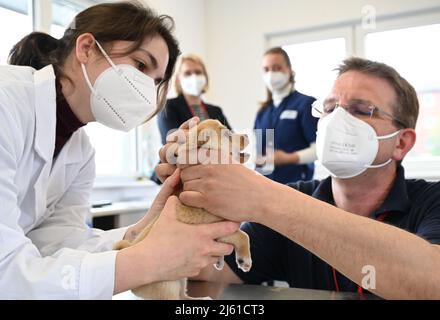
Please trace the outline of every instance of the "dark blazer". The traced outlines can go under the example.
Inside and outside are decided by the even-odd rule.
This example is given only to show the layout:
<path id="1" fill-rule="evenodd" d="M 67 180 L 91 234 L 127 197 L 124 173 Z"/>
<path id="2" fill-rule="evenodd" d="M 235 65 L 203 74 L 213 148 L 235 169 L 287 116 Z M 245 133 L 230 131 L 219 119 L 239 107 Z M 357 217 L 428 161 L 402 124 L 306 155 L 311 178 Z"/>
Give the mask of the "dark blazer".
<path id="1" fill-rule="evenodd" d="M 183 95 L 179 95 L 178 97 L 168 100 L 166 105 L 164 109 L 158 114 L 158 124 L 161 136 L 162 145 L 166 143 L 166 135 L 170 130 L 179 128 L 182 123 L 193 117 L 189 107 Z M 220 107 L 204 103 L 205 105 L 210 119 L 214 119 L 218 120 L 222 123 L 229 129 L 231 128 L 227 120 Z"/>

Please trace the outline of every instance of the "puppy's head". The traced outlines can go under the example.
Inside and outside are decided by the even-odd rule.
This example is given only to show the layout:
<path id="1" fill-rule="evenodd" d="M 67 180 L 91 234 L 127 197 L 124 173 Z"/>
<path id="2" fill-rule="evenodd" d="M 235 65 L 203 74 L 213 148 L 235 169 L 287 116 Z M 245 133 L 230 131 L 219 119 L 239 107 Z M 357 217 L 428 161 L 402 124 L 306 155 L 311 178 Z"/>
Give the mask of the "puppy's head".
<path id="1" fill-rule="evenodd" d="M 247 135 L 234 133 L 217 120 L 209 119 L 202 122 L 190 129 L 187 141 L 183 144 L 179 150 L 179 154 L 187 153 L 198 149 L 219 150 L 225 153 L 230 153 L 236 161 L 240 161 L 242 163 L 246 161 L 248 156 L 240 152 L 249 145 L 249 140 Z"/>

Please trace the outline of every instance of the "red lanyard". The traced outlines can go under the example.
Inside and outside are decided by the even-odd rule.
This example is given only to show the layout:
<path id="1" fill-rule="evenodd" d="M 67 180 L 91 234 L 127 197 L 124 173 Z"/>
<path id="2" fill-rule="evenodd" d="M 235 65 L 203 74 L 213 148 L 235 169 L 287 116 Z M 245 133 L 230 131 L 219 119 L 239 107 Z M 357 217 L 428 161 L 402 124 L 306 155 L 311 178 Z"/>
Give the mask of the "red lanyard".
<path id="1" fill-rule="evenodd" d="M 333 267 L 332 266 L 332 271 L 334 283 L 335 284 L 336 292 L 340 292 L 340 289 L 337 277 L 337 272 L 335 268 Z M 388 213 L 383 213 L 379 215 L 376 220 L 379 221 L 383 222 L 388 215 Z M 357 291 L 359 294 L 363 294 L 363 288 L 360 286 L 359 285 Z"/>

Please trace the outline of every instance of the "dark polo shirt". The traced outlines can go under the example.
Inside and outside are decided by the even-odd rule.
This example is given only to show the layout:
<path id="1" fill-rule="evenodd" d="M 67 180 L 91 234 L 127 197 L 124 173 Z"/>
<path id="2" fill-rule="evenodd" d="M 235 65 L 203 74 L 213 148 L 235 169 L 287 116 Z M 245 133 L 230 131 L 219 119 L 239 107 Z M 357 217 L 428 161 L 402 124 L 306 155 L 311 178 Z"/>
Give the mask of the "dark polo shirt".
<path id="1" fill-rule="evenodd" d="M 242 228 L 250 236 L 253 265 L 249 273 L 242 272 L 237 266 L 233 255 L 226 257 L 226 261 L 231 268 L 245 283 L 254 284 L 260 284 L 265 281 L 275 280 L 286 281 L 291 287 L 328 290 L 336 290 L 335 282 L 332 267 L 304 248 L 278 233 L 262 225 L 254 223 L 245 223 Z M 397 176 L 388 196 L 380 208 L 369 215 L 373 219 L 384 218 L 383 222 L 415 234 L 433 244 L 440 244 L 440 183 L 429 182 L 422 180 L 405 180 L 403 167 L 399 166 L 397 170 Z M 320 200 L 334 204 L 330 177 L 322 181 L 297 182 L 289 186 Z M 337 273 L 338 286 L 341 291 L 356 291 L 359 286 L 341 274 Z"/>

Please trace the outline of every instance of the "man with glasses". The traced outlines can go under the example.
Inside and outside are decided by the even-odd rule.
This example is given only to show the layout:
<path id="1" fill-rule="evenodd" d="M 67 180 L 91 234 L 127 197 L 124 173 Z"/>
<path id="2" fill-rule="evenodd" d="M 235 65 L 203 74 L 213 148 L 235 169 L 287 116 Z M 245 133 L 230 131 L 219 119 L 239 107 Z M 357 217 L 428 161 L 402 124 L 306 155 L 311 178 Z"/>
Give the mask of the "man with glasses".
<path id="1" fill-rule="evenodd" d="M 187 205 L 202 207 L 215 214 L 234 221 L 251 221 L 241 227 L 250 235 L 253 264 L 250 272 L 245 273 L 238 269 L 232 255 L 226 258 L 227 264 L 223 270 L 206 269 L 199 275 L 198 279 L 257 284 L 270 280 L 287 281 L 291 287 L 343 291 L 371 292 L 384 298 L 423 298 L 440 299 L 440 184 L 418 180 L 406 180 L 401 162 L 414 145 L 416 138 L 415 128 L 419 107 L 415 89 L 392 68 L 383 64 L 359 58 L 349 58 L 338 67 L 339 74 L 327 99 L 321 104 L 315 105 L 314 113 L 320 116 L 316 142 L 318 159 L 332 175 L 322 181 L 299 182 L 285 186 L 266 179 L 240 165 L 199 165 L 182 170 L 181 177 L 184 183 L 184 191 L 180 195 L 180 200 Z M 163 178 L 173 171 L 169 164 L 162 164 L 156 169 Z"/>

